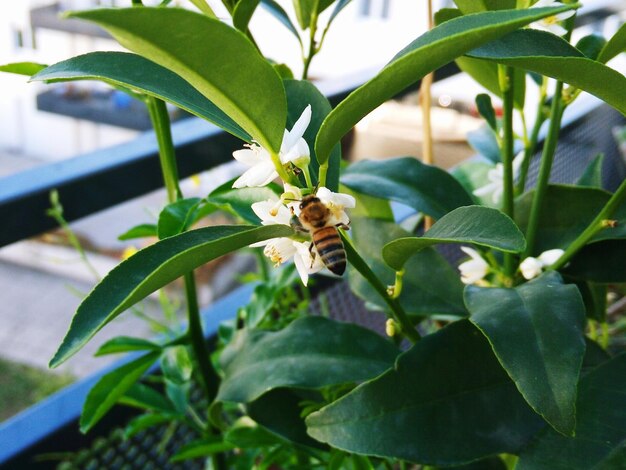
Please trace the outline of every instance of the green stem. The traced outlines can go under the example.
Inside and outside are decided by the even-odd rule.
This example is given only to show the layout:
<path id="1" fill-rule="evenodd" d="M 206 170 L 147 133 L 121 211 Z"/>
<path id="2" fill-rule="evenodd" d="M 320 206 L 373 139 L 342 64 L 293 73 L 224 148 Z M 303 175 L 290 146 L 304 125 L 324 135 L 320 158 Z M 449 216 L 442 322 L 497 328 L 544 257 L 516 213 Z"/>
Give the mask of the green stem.
<path id="1" fill-rule="evenodd" d="M 309 168 L 307 167 L 309 166 L 304 166 L 302 169 L 302 171 L 304 175 L 305 181 L 308 188 L 312 188 L 314 187 Z"/>
<path id="2" fill-rule="evenodd" d="M 529 221 L 526 233 L 527 247 L 523 257 L 529 257 L 533 252 L 539 221 L 543 208 L 543 204 L 547 191 L 552 166 L 559 136 L 561 121 L 563 114 L 562 96 L 563 82 L 557 81 L 550 114 L 550 124 L 547 136 L 544 145 L 541 160 L 541 164 L 538 179 L 531 207 Z"/>
<path id="3" fill-rule="evenodd" d="M 504 172 L 503 173 L 503 212 L 514 220 L 514 177 L 513 173 L 514 143 L 513 121 L 514 101 L 514 86 L 513 67 L 500 67 L 501 78 L 501 87 L 503 94 L 503 137 L 502 141 L 501 154 Z M 511 277 L 514 272 L 514 259 L 512 254 L 506 253 L 504 259 L 504 272 L 507 277 Z"/>
<path id="4" fill-rule="evenodd" d="M 321 187 L 325 187 L 326 183 L 328 168 L 328 163 L 325 163 L 319 166 L 319 175 L 318 180 L 320 188 Z"/>
<path id="5" fill-rule="evenodd" d="M 291 182 L 291 178 L 285 169 L 282 163 L 278 154 L 272 151 L 271 150 L 270 154 L 272 161 L 279 176 L 283 182 Z"/>
<path id="6" fill-rule="evenodd" d="M 626 199 L 626 180 L 624 180 L 616 191 L 612 196 L 604 207 L 582 233 L 572 242 L 564 253 L 549 269 L 554 270 L 558 270 L 567 264 L 572 258 L 577 253 L 597 234 L 608 227 L 607 221 L 610 220 L 613 215 Z"/>
<path id="7" fill-rule="evenodd" d="M 165 185 L 169 202 L 174 202 L 183 197 L 180 189 L 175 154 L 171 132 L 169 116 L 164 102 L 153 97 L 147 97 L 146 101 L 159 146 L 159 156 Z M 216 397 L 218 377 L 210 361 L 209 349 L 204 337 L 197 300 L 195 280 L 192 271 L 184 276 L 187 305 L 189 336 L 194 354 L 198 363 L 203 384 L 210 403 Z"/>
<path id="8" fill-rule="evenodd" d="M 319 2 L 315 1 L 313 7 L 313 11 L 311 15 L 311 18 L 309 27 L 310 31 L 309 46 L 309 50 L 307 56 L 304 61 L 304 66 L 302 76 L 302 80 L 307 80 L 308 78 L 309 68 L 313 58 L 319 50 L 316 43 L 315 38 L 317 31 L 318 13 L 317 15 L 318 3 Z"/>
<path id="9" fill-rule="evenodd" d="M 524 150 L 524 158 L 521 166 L 520 173 L 517 185 L 517 193 L 522 194 L 525 188 L 529 169 L 531 161 L 536 149 L 540 131 L 543 123 L 545 122 L 543 110 L 545 105 L 547 80 L 544 77 L 544 82 L 542 85 L 534 124 L 530 136 L 529 140 Z"/>
<path id="10" fill-rule="evenodd" d="M 341 229 L 340 232 L 349 262 L 370 284 L 382 298 L 389 307 L 391 312 L 390 317 L 400 325 L 402 332 L 411 342 L 415 343 L 421 339 L 421 335 L 414 327 L 407 314 L 399 302 L 388 294 L 386 286 L 380 281 L 376 275 L 358 253 L 351 241 Z"/>

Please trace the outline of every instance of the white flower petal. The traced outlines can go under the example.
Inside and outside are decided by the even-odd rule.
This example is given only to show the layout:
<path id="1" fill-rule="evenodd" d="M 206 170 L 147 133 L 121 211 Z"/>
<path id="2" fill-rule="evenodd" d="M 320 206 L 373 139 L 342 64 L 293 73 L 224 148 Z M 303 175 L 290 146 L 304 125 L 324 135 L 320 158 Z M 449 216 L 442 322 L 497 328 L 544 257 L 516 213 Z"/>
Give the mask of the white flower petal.
<path id="1" fill-rule="evenodd" d="M 497 183 L 489 183 L 473 191 L 473 195 L 480 197 L 485 197 L 491 194 L 495 191 L 497 187 Z"/>
<path id="2" fill-rule="evenodd" d="M 289 260 L 296 253 L 296 249 L 292 240 L 288 238 L 276 238 L 266 245 L 263 253 L 277 266 Z"/>
<path id="3" fill-rule="evenodd" d="M 261 187 L 266 185 L 278 177 L 278 175 L 272 162 L 270 161 L 263 161 L 246 170 L 233 184 L 233 188 L 252 187 Z"/>
<path id="4" fill-rule="evenodd" d="M 564 5 L 555 0 L 539 0 L 531 7 L 533 8 L 552 7 L 556 7 Z"/>
<path id="5" fill-rule="evenodd" d="M 253 145 L 233 152 L 233 157 L 238 161 L 250 167 L 255 165 L 260 162 L 262 162 L 264 158 L 264 154 L 261 150 L 257 145 Z"/>
<path id="6" fill-rule="evenodd" d="M 564 254 L 564 250 L 560 249 L 551 249 L 544 252 L 540 254 L 538 258 L 544 267 L 548 267 L 552 265 L 557 262 L 559 258 Z"/>
<path id="7" fill-rule="evenodd" d="M 288 153 L 298 142 L 303 136 L 310 122 L 312 113 L 311 105 L 308 105 L 304 110 L 290 131 L 286 131 L 283 140 L 281 147 L 281 153 Z"/>
<path id="8" fill-rule="evenodd" d="M 302 166 L 307 165 L 310 161 L 310 151 L 309 147 L 307 143 L 304 139 L 300 138 L 285 154 L 281 152 L 280 157 L 282 163 L 284 164 L 292 162 L 298 166 Z"/>
<path id="9" fill-rule="evenodd" d="M 538 276 L 542 271 L 543 265 L 541 261 L 533 257 L 529 257 L 524 259 L 520 265 L 520 270 L 522 275 L 525 279 L 530 280 Z"/>
<path id="10" fill-rule="evenodd" d="M 253 211 L 261 220 L 263 225 L 278 224 L 289 225 L 291 217 L 290 210 L 280 202 L 278 198 L 269 200 L 253 203 L 251 207 Z"/>
<path id="11" fill-rule="evenodd" d="M 294 263 L 304 285 L 307 286 L 309 275 L 317 272 L 323 269 L 324 265 L 319 255 L 316 254 L 314 260 L 310 251 L 311 242 L 292 242 L 297 252 L 294 256 Z M 316 253 L 315 248 L 312 250 Z"/>
<path id="12" fill-rule="evenodd" d="M 476 250 L 468 247 L 461 247 L 461 250 L 470 256 L 470 260 L 461 263 L 458 267 L 461 274 L 461 281 L 466 284 L 473 284 L 483 279 L 488 272 L 489 268 L 488 264 Z"/>

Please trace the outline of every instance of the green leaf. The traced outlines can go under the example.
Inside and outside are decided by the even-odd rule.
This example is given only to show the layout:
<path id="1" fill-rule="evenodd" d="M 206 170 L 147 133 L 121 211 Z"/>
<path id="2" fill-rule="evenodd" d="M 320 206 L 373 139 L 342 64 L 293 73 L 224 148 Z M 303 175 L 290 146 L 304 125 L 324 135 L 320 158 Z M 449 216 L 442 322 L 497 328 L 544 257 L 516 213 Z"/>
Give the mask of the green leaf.
<path id="1" fill-rule="evenodd" d="M 598 34 L 592 33 L 592 34 L 585 36 L 578 41 L 575 47 L 580 51 L 587 57 L 593 60 L 597 60 L 599 56 L 606 44 L 605 38 Z"/>
<path id="2" fill-rule="evenodd" d="M 217 18 L 217 17 L 212 9 L 207 2 L 207 0 L 190 0 L 191 3 L 195 6 L 202 12 L 209 17 L 213 18 Z"/>
<path id="3" fill-rule="evenodd" d="M 312 14 L 314 9 L 314 1 L 310 0 L 292 0 L 297 19 L 300 26 L 302 30 L 306 30 L 310 27 L 311 19 Z"/>
<path id="4" fill-rule="evenodd" d="M 2 65 L 0 65 L 0 72 L 4 72 L 22 75 L 30 76 L 34 75 L 47 67 L 47 65 L 31 62 L 18 62 Z"/>
<path id="5" fill-rule="evenodd" d="M 166 68 L 135 54 L 120 52 L 94 52 L 75 57 L 52 65 L 42 70 L 31 78 L 32 81 L 44 81 L 49 83 L 79 80 L 99 80 L 115 86 L 120 86 L 140 92 L 166 101 L 216 125 L 242 140 L 251 141 L 250 135 L 215 105 L 179 76 Z"/>
<path id="6" fill-rule="evenodd" d="M 494 164 L 476 159 L 472 159 L 462 163 L 451 170 L 451 174 L 455 177 L 469 194 L 470 194 L 476 189 L 486 185 L 489 181 L 487 176 L 489 171 L 494 168 Z M 491 200 L 489 196 L 488 201 L 484 201 L 476 196 L 473 196 L 477 202 L 480 201 L 484 205 Z"/>
<path id="7" fill-rule="evenodd" d="M 71 13 L 70 17 L 92 21 L 107 30 L 125 47 L 173 71 L 189 83 L 218 107 L 265 148 L 278 152 L 281 146 L 286 118 L 286 100 L 281 80 L 273 68 L 258 52 L 253 45 L 242 33 L 215 19 L 183 9 L 173 8 L 164 9 L 146 8 L 114 8 L 89 10 Z"/>
<path id="8" fill-rule="evenodd" d="M 160 352 L 152 352 L 126 364 L 117 369 L 104 375 L 90 391 L 85 401 L 80 421 L 80 430 L 84 433 L 88 432 L 115 404 L 134 383 L 138 381 L 156 360 L 159 356 Z"/>
<path id="9" fill-rule="evenodd" d="M 468 285 L 465 292 L 465 302 L 471 314 L 470 320 L 482 331 L 489 341 L 500 363 L 512 378 L 520 392 L 535 411 L 541 415 L 560 433 L 573 436 L 576 424 L 576 412 L 575 405 L 578 379 L 585 350 L 584 331 L 585 307 L 578 289 L 573 285 L 564 285 L 560 275 L 555 272 L 549 272 L 532 281 L 513 288 L 482 288 Z"/>
<path id="10" fill-rule="evenodd" d="M 276 332 L 245 330 L 227 347 L 222 356 L 223 379 L 218 392 L 217 400 L 233 402 L 250 402 L 270 390 L 280 387 L 292 387 L 314 389 L 329 385 L 366 380 L 380 373 L 390 367 L 398 352 L 392 344 L 373 332 L 356 325 L 339 323 L 320 317 L 305 317 L 295 321 L 283 330 Z"/>
<path id="11" fill-rule="evenodd" d="M 456 208 L 472 204 L 472 199 L 455 179 L 444 170 L 433 166 L 426 165 L 411 157 L 404 157 L 379 161 L 363 161 L 350 165 L 342 174 L 341 183 L 355 191 L 380 198 L 396 201 L 411 207 L 420 212 L 439 218 Z"/>
<path id="12" fill-rule="evenodd" d="M 432 249 L 426 249 L 409 257 L 403 278 L 403 288 L 398 300 L 408 314 L 419 316 L 438 314 L 466 316 L 467 312 L 463 302 L 463 286 L 458 273 L 443 256 Z M 353 233 L 352 239 L 357 251 L 365 260 L 378 279 L 385 285 L 393 285 L 395 280 L 395 271 L 386 265 L 381 254 L 383 246 L 395 239 L 411 235 L 392 222 L 367 218 L 352 217 L 351 225 Z M 377 292 L 372 288 L 370 283 L 351 265 L 348 280 L 351 288 L 359 297 L 384 309 L 386 304 Z"/>
<path id="13" fill-rule="evenodd" d="M 238 448 L 255 448 L 272 446 L 284 442 L 248 417 L 242 417 L 233 424 L 224 435 L 224 440 Z"/>
<path id="14" fill-rule="evenodd" d="M 314 184 L 317 183 L 319 170 L 319 166 L 314 149 L 315 138 L 326 116 L 331 112 L 332 108 L 326 97 L 321 93 L 317 87 L 310 82 L 305 80 L 285 80 L 284 84 L 287 96 L 288 108 L 287 128 L 291 128 L 300 116 L 307 105 L 311 104 L 312 112 L 311 121 L 303 137 L 309 146 L 311 154 L 311 160 L 310 167 Z M 339 168 L 341 160 L 341 147 L 338 143 L 333 149 L 330 157 L 326 183 L 326 187 L 332 191 L 337 191 L 339 182 Z"/>
<path id="15" fill-rule="evenodd" d="M 586 311 L 587 318 L 602 322 L 606 322 L 607 300 L 608 289 L 607 285 L 590 282 L 578 282 L 576 284 L 582 296 Z"/>
<path id="16" fill-rule="evenodd" d="M 147 429 L 152 428 L 150 427 L 165 425 L 171 423 L 173 419 L 172 415 L 153 413 L 149 413 L 147 414 L 141 415 L 131 420 L 126 426 L 124 430 L 124 438 L 128 439 Z"/>
<path id="17" fill-rule="evenodd" d="M 576 185 L 586 187 L 590 187 L 595 188 L 602 189 L 602 171 L 604 159 L 604 154 L 600 153 L 595 157 L 591 161 L 586 168 L 584 172 L 576 182 Z"/>
<path id="18" fill-rule="evenodd" d="M 458 465 L 502 452 L 513 453 L 523 447 L 543 424 L 542 420 L 530 409 L 494 356 L 487 340 L 469 321 L 461 320 L 425 337 L 399 357 L 394 367 L 379 377 L 363 384 L 340 399 L 312 414 L 306 420 L 309 434 L 314 438 L 342 450 L 362 454 L 397 458 L 419 463 L 442 466 Z"/>
<path id="19" fill-rule="evenodd" d="M 493 131 L 497 132 L 498 130 L 496 115 L 495 111 L 492 104 L 491 97 L 486 94 L 480 94 L 476 96 L 475 100 L 478 112 L 486 121 L 489 126 Z"/>
<path id="20" fill-rule="evenodd" d="M 334 21 L 337 16 L 352 0 L 338 0 L 328 21 L 329 26 Z"/>
<path id="21" fill-rule="evenodd" d="M 261 222 L 258 216 L 254 212 L 251 207 L 253 203 L 270 199 L 277 199 L 277 195 L 272 186 L 258 187 L 249 187 L 236 189 L 232 187 L 233 180 L 225 183 L 212 191 L 207 198 L 208 201 L 224 208 L 241 217 L 244 221 L 255 224 L 259 224 Z"/>
<path id="22" fill-rule="evenodd" d="M 607 42 L 598 57 L 598 62 L 606 63 L 621 53 L 626 51 L 626 24 L 623 24 L 618 30 Z"/>
<path id="23" fill-rule="evenodd" d="M 260 0 L 239 0 L 234 9 L 232 17 L 233 21 L 233 25 L 239 30 L 245 33 L 247 31 L 249 23 L 256 9 L 259 4 Z"/>
<path id="24" fill-rule="evenodd" d="M 183 446 L 170 458 L 170 462 L 180 462 L 185 460 L 202 458 L 203 457 L 209 457 L 218 453 L 226 452 L 234 449 L 236 447 L 222 440 L 222 436 L 210 436 L 188 443 Z"/>
<path id="25" fill-rule="evenodd" d="M 577 405 L 577 426 L 575 438 L 564 437 L 548 427 L 533 440 L 529 447 L 522 452 L 516 468 L 520 470 L 550 470 L 554 469 L 585 470 L 591 469 L 608 470 L 623 468 L 626 463 L 626 408 L 623 403 L 626 392 L 626 355 L 622 354 L 595 369 L 580 381 Z"/>
<path id="26" fill-rule="evenodd" d="M 510 253 L 521 253 L 525 248 L 526 243 L 522 233 L 510 218 L 498 210 L 480 206 L 459 207 L 438 220 L 422 237 L 410 237 L 398 239 L 386 245 L 383 250 L 383 257 L 388 265 L 397 271 L 401 270 L 409 256 L 427 247 L 437 244 L 447 244 L 470 243 L 491 248 Z"/>
<path id="27" fill-rule="evenodd" d="M 162 353 L 160 363 L 163 374 L 167 381 L 180 385 L 185 385 L 191 378 L 193 370 L 193 365 L 186 346 L 179 345 L 168 348 Z"/>
<path id="28" fill-rule="evenodd" d="M 457 6 L 464 14 L 468 14 L 491 10 L 495 10 L 516 9 L 516 0 L 454 0 L 454 2 Z"/>
<path id="29" fill-rule="evenodd" d="M 316 141 L 317 158 L 321 164 L 326 162 L 334 145 L 362 118 L 381 104 L 420 79 L 430 72 L 437 69 L 467 52 L 537 20 L 570 9 L 571 7 L 537 8 L 525 10 L 485 12 L 453 19 L 437 26 L 414 41 L 404 49 L 372 79 L 352 93 L 331 112 L 322 125 Z"/>
<path id="30" fill-rule="evenodd" d="M 296 38 L 301 45 L 302 43 L 298 31 L 290 19 L 288 14 L 286 12 L 276 1 L 272 0 L 261 0 L 261 5 L 292 33 Z"/>
<path id="31" fill-rule="evenodd" d="M 133 239 L 149 237 L 157 237 L 157 226 L 154 224 L 140 224 L 130 229 L 122 235 L 118 236 L 118 240 L 124 241 Z"/>
<path id="32" fill-rule="evenodd" d="M 539 217 L 538 229 L 533 256 L 549 249 L 558 248 L 566 249 L 585 229 L 594 219 L 610 198 L 610 193 L 596 188 L 567 185 L 550 185 L 547 190 L 544 201 L 544 208 Z M 607 227 L 592 239 L 592 243 L 609 239 L 621 239 L 626 238 L 626 204 L 622 204 L 612 218 L 618 221 L 616 227 Z M 528 224 L 534 191 L 529 191 L 517 200 L 515 215 L 518 226 L 524 231 Z"/>
<path id="33" fill-rule="evenodd" d="M 73 319 L 67 334 L 50 363 L 50 367 L 56 367 L 78 351 L 105 325 L 124 311 L 156 290 L 197 267 L 222 255 L 253 243 L 272 238 L 293 235 L 292 229 L 282 224 L 262 227 L 248 226 L 222 226 L 208 227 L 187 232 L 158 242 L 140 251 L 113 269 L 92 291 L 80 305 Z"/>
<path id="34" fill-rule="evenodd" d="M 472 131 L 468 132 L 466 136 L 468 141 L 469 145 L 481 155 L 491 162 L 496 163 L 501 162 L 501 154 L 498 142 L 494 133 L 488 126 L 481 126 L 481 127 Z M 474 162 L 464 162 L 460 165 L 463 165 Z"/>
<path id="35" fill-rule="evenodd" d="M 158 220 L 157 231 L 159 239 L 163 239 L 169 237 L 179 234 L 187 230 L 194 220 L 194 215 L 201 200 L 200 198 L 189 198 L 179 200 L 166 206 L 161 212 Z"/>
<path id="36" fill-rule="evenodd" d="M 130 387 L 126 392 L 118 401 L 118 403 L 133 407 L 167 414 L 171 416 L 177 415 L 177 410 L 169 399 L 153 388 L 138 382 Z"/>
<path id="37" fill-rule="evenodd" d="M 626 282 L 626 240 L 607 240 L 585 246 L 570 262 L 561 272 L 578 280 L 582 280 L 600 283 L 622 283 Z"/>
<path id="38" fill-rule="evenodd" d="M 598 62 L 588 58 L 562 38 L 546 32 L 529 29 L 525 29 L 511 33 L 504 37 L 471 51 L 467 54 L 474 58 L 491 60 L 500 64 L 516 67 L 560 80 L 592 94 L 599 98 L 622 113 L 626 115 L 626 96 L 620 91 L 626 88 L 626 78 L 620 73 Z"/>
<path id="39" fill-rule="evenodd" d="M 118 336 L 104 343 L 95 354 L 96 357 L 111 354 L 124 353 L 134 351 L 156 350 L 160 350 L 161 348 L 157 343 L 140 338 L 124 336 Z"/>

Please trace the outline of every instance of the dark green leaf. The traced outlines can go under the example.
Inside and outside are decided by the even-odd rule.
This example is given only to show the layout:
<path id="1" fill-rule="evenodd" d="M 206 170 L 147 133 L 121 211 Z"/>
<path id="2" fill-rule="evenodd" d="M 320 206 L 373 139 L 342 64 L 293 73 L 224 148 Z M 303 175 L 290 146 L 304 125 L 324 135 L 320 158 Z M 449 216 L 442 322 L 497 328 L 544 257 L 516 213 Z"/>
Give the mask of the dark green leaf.
<path id="1" fill-rule="evenodd" d="M 605 45 L 598 58 L 599 62 L 605 63 L 607 62 L 626 50 L 626 24 L 623 24 L 618 30 L 608 41 Z"/>
<path id="2" fill-rule="evenodd" d="M 626 355 L 622 354 L 595 369 L 580 381 L 577 405 L 577 422 L 576 437 L 570 438 L 561 435 L 548 427 L 535 438 L 530 446 L 522 452 L 517 466 L 517 470 L 550 470 L 554 469 L 585 470 L 591 469 L 608 470 L 623 468 L 626 463 L 626 408 L 623 403 L 626 392 Z"/>
<path id="3" fill-rule="evenodd" d="M 358 122 L 366 115 L 384 102 L 431 72 L 471 50 L 541 18 L 565 11 L 571 7 L 537 8 L 525 10 L 485 12 L 453 19 L 437 26 L 414 41 L 404 49 L 372 79 L 352 93 L 331 112 L 321 127 L 315 145 L 318 159 L 321 164 L 326 162 L 335 144 Z"/>
<path id="4" fill-rule="evenodd" d="M 154 224 L 140 224 L 130 229 L 126 232 L 118 237 L 119 240 L 124 241 L 138 238 L 151 237 L 157 237 L 157 226 Z"/>
<path id="5" fill-rule="evenodd" d="M 602 171 L 604 159 L 604 154 L 599 154 L 589 163 L 584 172 L 577 181 L 576 183 L 578 186 L 582 186 L 595 188 L 602 189 Z"/>
<path id="6" fill-rule="evenodd" d="M 152 352 L 126 364 L 117 369 L 104 375 L 89 392 L 84 404 L 80 420 L 80 428 L 81 432 L 85 433 L 91 429 L 117 402 L 132 385 L 137 382 L 156 360 L 159 356 L 159 352 Z"/>
<path id="7" fill-rule="evenodd" d="M 505 252 L 514 253 L 522 252 L 525 248 L 526 243 L 523 234 L 510 218 L 498 210 L 481 206 L 469 206 L 456 209 L 440 219 L 421 237 L 410 237 L 398 239 L 386 245 L 383 250 L 383 257 L 388 265 L 397 271 L 401 270 L 409 256 L 429 246 L 437 244 L 450 244 L 469 243 L 492 248 Z"/>
<path id="8" fill-rule="evenodd" d="M 117 86 L 125 87 L 169 102 L 195 115 L 211 122 L 239 138 L 246 141 L 250 141 L 250 135 L 215 105 L 179 76 L 166 68 L 135 54 L 119 52 L 94 52 L 75 57 L 55 64 L 41 71 L 30 79 L 34 81 L 45 81 L 49 83 L 78 80 L 99 80 Z"/>
<path id="9" fill-rule="evenodd" d="M 30 76 L 34 75 L 43 69 L 47 68 L 47 65 L 31 62 L 18 62 L 2 65 L 0 65 L 0 72 L 14 73 L 15 74 Z"/>
<path id="10" fill-rule="evenodd" d="M 249 331 L 245 330 L 227 347 L 222 356 L 222 367 L 224 371 L 224 378 L 219 388 L 217 401 L 250 402 L 269 390 L 280 387 L 291 387 L 315 389 L 328 385 L 366 380 L 384 371 L 392 364 L 398 351 L 392 344 L 371 331 L 355 325 L 339 323 L 320 317 L 307 317 L 296 320 L 280 332 Z"/>
<path id="11" fill-rule="evenodd" d="M 159 345 L 151 341 L 140 338 L 122 336 L 118 336 L 104 343 L 95 354 L 95 356 L 99 356 L 118 353 L 135 351 L 150 350 L 158 350 L 162 348 Z"/>
<path id="12" fill-rule="evenodd" d="M 167 205 L 160 213 L 157 226 L 158 237 L 162 239 L 177 235 L 187 230 L 195 219 L 194 215 L 200 203 L 201 198 L 186 198 Z"/>
<path id="13" fill-rule="evenodd" d="M 118 401 L 118 403 L 146 410 L 167 414 L 170 416 L 176 415 L 177 411 L 172 402 L 162 394 L 153 388 L 138 382 L 130 387 L 126 392 Z"/>
<path id="14" fill-rule="evenodd" d="M 458 273 L 443 256 L 432 249 L 426 249 L 409 257 L 405 267 L 402 292 L 398 300 L 408 314 L 419 316 L 441 314 L 466 316 L 467 312 L 463 302 L 463 286 Z M 366 260 L 367 264 L 384 285 L 394 285 L 395 272 L 386 265 L 381 256 L 382 246 L 399 237 L 406 237 L 410 235 L 392 222 L 367 218 L 353 217 L 351 226 L 354 233 L 352 239 L 359 254 Z M 349 281 L 351 289 L 360 297 L 384 309 L 386 305 L 377 292 L 373 290 L 370 284 L 354 267 L 349 266 Z"/>
<path id="15" fill-rule="evenodd" d="M 562 271 L 565 274 L 579 280 L 601 283 L 622 283 L 626 282 L 626 240 L 606 240 L 601 242 L 588 245 L 579 252 Z"/>
<path id="16" fill-rule="evenodd" d="M 580 39 L 576 45 L 576 48 L 582 52 L 585 56 L 593 60 L 597 60 L 601 52 L 604 48 L 607 42 L 604 37 L 601 36 L 594 33 L 584 37 Z"/>
<path id="17" fill-rule="evenodd" d="M 253 243 L 272 238 L 284 236 L 290 236 L 293 232 L 291 228 L 283 225 L 273 225 L 264 227 L 244 226 L 223 226 L 209 227 L 191 231 L 163 240 L 138 252 L 115 268 L 101 281 L 80 305 L 73 319 L 68 332 L 57 352 L 51 361 L 50 366 L 56 367 L 74 354 L 105 325 L 124 311 L 156 290 L 197 267 L 222 255 Z"/>
<path id="18" fill-rule="evenodd" d="M 514 288 L 482 288 L 468 285 L 465 292 L 465 302 L 471 314 L 470 320 L 485 334 L 501 364 L 514 381 L 518 389 L 535 411 L 544 417 L 555 429 L 564 434 L 573 435 L 576 423 L 575 408 L 577 385 L 585 348 L 584 335 L 585 308 L 580 294 L 575 285 L 564 285 L 559 273 L 549 272 L 534 280 Z"/>
<path id="19" fill-rule="evenodd" d="M 233 25 L 239 30 L 245 33 L 248 29 L 248 25 L 256 9 L 259 4 L 260 0 L 239 0 L 236 5 L 233 11 L 232 17 L 233 21 Z"/>
<path id="20" fill-rule="evenodd" d="M 288 14 L 286 12 L 276 1 L 272 0 L 261 0 L 261 5 L 280 22 L 295 36 L 300 44 L 302 44 L 301 39 L 297 30 L 293 23 L 291 21 Z"/>
<path id="21" fill-rule="evenodd" d="M 498 142 L 493 131 L 487 126 L 483 126 L 475 130 L 468 132 L 467 137 L 469 145 L 481 155 L 492 162 L 497 163 L 501 162 L 501 154 Z"/>
<path id="22" fill-rule="evenodd" d="M 236 421 L 228 430 L 224 435 L 224 440 L 229 443 L 239 448 L 254 448 L 271 446 L 284 442 L 249 418 L 243 417 Z"/>
<path id="23" fill-rule="evenodd" d="M 245 221 L 250 223 L 259 224 L 260 220 L 251 208 L 252 203 L 268 200 L 272 198 L 277 199 L 276 193 L 271 186 L 259 187 L 249 187 L 236 189 L 232 187 L 233 181 L 228 181 L 211 192 L 207 198 L 208 201 L 222 207 L 230 210 L 235 214 L 239 216 Z"/>
<path id="24" fill-rule="evenodd" d="M 126 440 L 149 428 L 169 424 L 174 419 L 171 415 L 155 413 L 149 413 L 147 414 L 141 415 L 131 420 L 126 426 L 124 430 L 124 436 Z"/>
<path id="25" fill-rule="evenodd" d="M 496 115 L 495 111 L 492 104 L 491 97 L 486 94 L 480 94 L 476 96 L 475 100 L 478 112 L 484 118 L 491 129 L 495 132 L 499 131 L 498 130 Z"/>
<path id="26" fill-rule="evenodd" d="M 444 170 L 433 166 L 426 165 L 411 157 L 405 157 L 378 161 L 363 161 L 351 165 L 342 174 L 341 183 L 357 192 L 402 203 L 420 212 L 439 218 L 458 207 L 472 204 L 472 199 L 455 179 Z"/>
<path id="27" fill-rule="evenodd" d="M 191 459 L 195 459 L 205 457 L 209 457 L 218 453 L 226 452 L 235 449 L 233 445 L 223 441 L 221 436 L 210 436 L 188 443 L 183 446 L 170 458 L 170 462 L 178 462 Z"/>
<path id="28" fill-rule="evenodd" d="M 500 64 L 516 67 L 557 79 L 593 94 L 622 113 L 626 115 L 626 96 L 620 91 L 626 88 L 626 78 L 620 73 L 600 63 L 586 57 L 579 51 L 561 38 L 549 33 L 528 29 L 512 32 L 504 37 L 471 51 L 468 55 L 475 58 L 491 60 Z"/>
<path id="29" fill-rule="evenodd" d="M 71 17 L 92 21 L 110 32 L 122 45 L 146 58 L 166 67 L 179 75 L 210 100 L 265 148 L 278 152 L 282 142 L 286 117 L 286 101 L 282 82 L 275 71 L 243 34 L 220 21 L 188 10 L 175 8 L 162 9 L 150 8 L 116 8 L 88 10 L 72 13 Z"/>
<path id="30" fill-rule="evenodd" d="M 539 218 L 538 229 L 534 255 L 550 249 L 557 248 L 567 249 L 571 243 L 575 240 L 594 219 L 610 198 L 610 193 L 596 188 L 565 185 L 549 185 L 544 201 L 544 208 Z M 592 242 L 610 239 L 626 238 L 626 204 L 622 204 L 613 217 L 618 222 L 616 227 L 607 227 L 592 239 Z M 530 209 L 534 195 L 534 191 L 529 191 L 517 200 L 515 214 L 518 225 L 524 232 L 528 224 Z"/>
<path id="31" fill-rule="evenodd" d="M 288 129 L 292 126 L 300 116 L 307 105 L 311 104 L 312 112 L 311 121 L 303 137 L 308 144 L 311 152 L 311 162 L 310 166 L 314 185 L 317 181 L 319 167 L 314 148 L 315 138 L 326 116 L 331 112 L 332 108 L 326 97 L 311 82 L 304 80 L 285 80 L 284 84 L 287 95 L 288 109 Z M 337 191 L 339 182 L 339 167 L 341 159 L 341 148 L 338 143 L 332 150 L 326 182 L 326 186 L 332 191 Z"/>
<path id="32" fill-rule="evenodd" d="M 531 410 L 499 364 L 484 336 L 469 321 L 461 320 L 425 337 L 399 358 L 393 368 L 381 376 L 362 385 L 340 399 L 308 417 L 306 422 L 310 436 L 336 448 L 361 454 L 398 458 L 425 464 L 445 466 L 458 465 L 502 452 L 512 453 L 524 446 L 543 424 L 542 420 Z"/>
<path id="33" fill-rule="evenodd" d="M 594 320 L 603 322 L 606 321 L 607 299 L 608 289 L 606 285 L 589 282 L 578 282 L 577 286 L 582 296 L 586 311 L 587 317 Z"/>
<path id="34" fill-rule="evenodd" d="M 449 467 L 448 470 L 507 470 L 508 468 L 507 464 L 499 457 L 488 457 L 490 458 L 484 459 L 461 466 Z"/>
<path id="35" fill-rule="evenodd" d="M 352 0 L 338 0 L 329 19 L 329 24 L 330 24 L 334 21 L 337 16 Z"/>

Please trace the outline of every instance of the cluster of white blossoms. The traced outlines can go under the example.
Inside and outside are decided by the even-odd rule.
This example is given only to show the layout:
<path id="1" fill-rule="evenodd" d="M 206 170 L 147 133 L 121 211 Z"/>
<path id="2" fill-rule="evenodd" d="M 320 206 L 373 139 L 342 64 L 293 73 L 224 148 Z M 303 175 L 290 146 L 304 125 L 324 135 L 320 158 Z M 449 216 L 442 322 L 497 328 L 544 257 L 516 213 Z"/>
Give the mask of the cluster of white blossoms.
<path id="1" fill-rule="evenodd" d="M 476 250 L 466 247 L 461 247 L 461 250 L 465 252 L 470 258 L 470 259 L 460 264 L 459 268 L 461 275 L 461 281 L 466 284 L 482 284 L 485 277 L 490 272 L 490 267 L 486 260 Z M 563 254 L 565 250 L 559 249 L 552 249 L 543 252 L 536 258 L 532 257 L 528 257 L 523 260 L 519 268 L 522 275 L 526 280 L 530 280 L 538 276 L 547 268 L 553 265 Z"/>
<path id="2" fill-rule="evenodd" d="M 304 285 L 307 285 L 309 276 L 323 269 L 324 265 L 311 241 L 296 238 L 282 237 L 266 240 L 250 246 L 257 247 L 263 246 L 265 255 L 277 266 L 293 258 L 295 265 Z M 269 152 L 254 142 L 246 148 L 233 153 L 234 158 L 249 167 L 233 184 L 233 188 L 254 187 L 262 187 L 279 177 Z M 284 192 L 280 197 L 276 196 L 267 200 L 253 203 L 251 207 L 254 212 L 261 220 L 263 225 L 270 225 L 274 224 L 291 225 L 292 217 L 300 215 L 300 202 L 303 196 L 301 189 L 284 181 Z M 309 104 L 291 130 L 285 130 L 279 155 L 281 164 L 286 165 L 292 164 L 302 169 L 310 163 L 310 150 L 303 136 L 310 122 L 311 116 L 311 108 Z M 327 225 L 349 224 L 349 218 L 344 209 L 355 207 L 355 199 L 348 194 L 335 193 L 324 187 L 318 187 L 315 195 L 331 210 Z"/>

